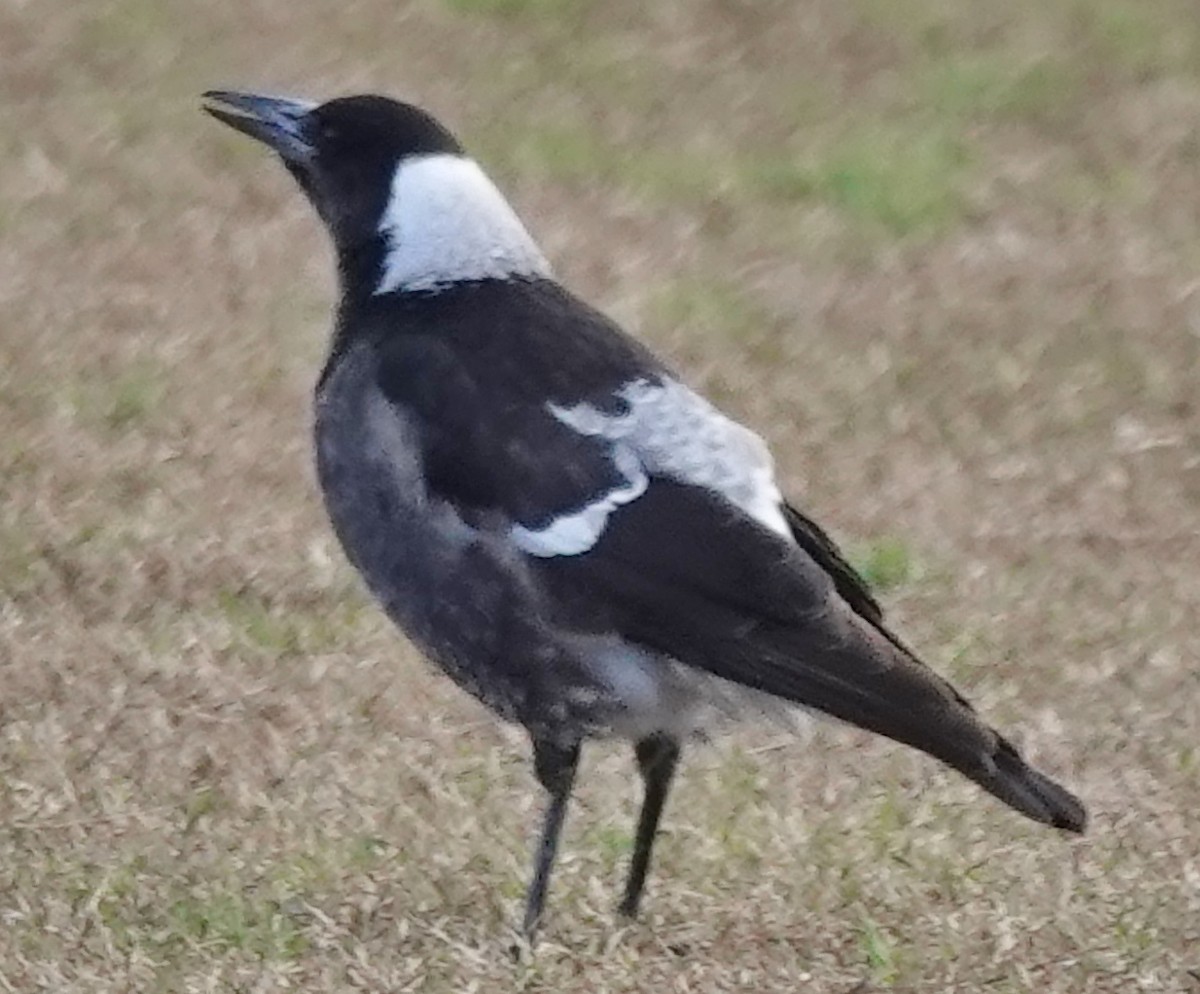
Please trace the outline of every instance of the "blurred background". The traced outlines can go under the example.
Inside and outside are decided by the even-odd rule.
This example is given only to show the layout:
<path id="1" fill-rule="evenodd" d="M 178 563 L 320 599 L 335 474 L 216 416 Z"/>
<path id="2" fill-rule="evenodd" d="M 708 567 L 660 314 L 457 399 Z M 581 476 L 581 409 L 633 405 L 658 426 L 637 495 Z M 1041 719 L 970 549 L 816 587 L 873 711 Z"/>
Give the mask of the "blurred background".
<path id="1" fill-rule="evenodd" d="M 1200 991 L 1200 412 L 1200 10 L 1192 0 L 662 0 L 439 0 L 338 3 L 7 0 L 0 24 L 0 991 L 724 991 Z M 424 104 L 453 128 L 511 198 L 567 283 L 663 351 L 688 380 L 771 440 L 787 492 L 843 541 L 909 641 L 1094 810 L 1090 836 L 1068 841 L 1025 822 L 921 756 L 829 724 L 802 741 L 753 727 L 687 754 L 641 923 L 626 926 L 612 916 L 630 846 L 636 781 L 630 756 L 614 745 L 589 750 L 538 956 L 515 965 L 506 957 L 540 801 L 522 740 L 425 667 L 368 602 L 331 539 L 312 480 L 309 407 L 334 300 L 330 253 L 315 219 L 277 162 L 198 112 L 201 90 L 238 86 L 314 98 L 372 90 Z"/>

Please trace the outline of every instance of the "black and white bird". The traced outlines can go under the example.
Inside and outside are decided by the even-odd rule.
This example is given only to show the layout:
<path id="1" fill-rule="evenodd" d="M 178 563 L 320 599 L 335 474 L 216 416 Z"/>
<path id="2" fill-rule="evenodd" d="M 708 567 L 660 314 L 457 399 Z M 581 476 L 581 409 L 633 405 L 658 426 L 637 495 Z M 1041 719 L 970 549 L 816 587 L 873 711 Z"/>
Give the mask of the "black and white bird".
<path id="1" fill-rule="evenodd" d="M 803 706 L 918 748 L 949 765 L 1027 817 L 1073 833 L 1085 830 L 1087 812 L 1075 796 L 1036 770 L 885 626 L 879 603 L 823 530 L 782 498 L 765 443 L 686 386 L 660 359 L 554 280 L 550 265 L 506 200 L 450 132 L 420 108 L 376 96 L 345 97 L 321 104 L 228 91 L 205 93 L 209 114 L 276 151 L 328 228 L 336 252 L 341 294 L 330 353 L 316 389 L 316 461 L 326 507 L 344 550 L 388 615 L 449 676 L 503 718 L 524 725 L 531 738 L 536 774 L 549 796 L 522 923 L 529 934 L 538 923 L 583 740 L 616 736 L 633 742 L 645 795 L 621 912 L 636 914 L 662 809 L 684 742 L 732 712 Z"/>

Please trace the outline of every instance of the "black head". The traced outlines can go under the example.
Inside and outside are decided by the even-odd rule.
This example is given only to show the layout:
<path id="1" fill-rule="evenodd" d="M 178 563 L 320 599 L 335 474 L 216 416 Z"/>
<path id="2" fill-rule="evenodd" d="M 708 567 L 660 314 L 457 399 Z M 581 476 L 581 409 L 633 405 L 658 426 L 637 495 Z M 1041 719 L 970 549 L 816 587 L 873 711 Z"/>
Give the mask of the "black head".
<path id="1" fill-rule="evenodd" d="M 401 161 L 409 157 L 444 153 L 462 155 L 462 148 L 454 137 L 430 115 L 416 106 L 373 95 L 342 97 L 319 105 L 297 100 L 228 91 L 205 92 L 206 111 L 219 120 L 262 142 L 277 152 L 327 224 L 340 250 L 371 239 L 388 199 L 391 181 Z"/>
<path id="2" fill-rule="evenodd" d="M 344 299 L 356 300 L 395 293 L 437 291 L 453 284 L 484 279 L 541 278 L 549 276 L 549 265 L 508 202 L 444 127 L 419 108 L 376 96 L 347 97 L 320 104 L 226 91 L 207 92 L 205 109 L 219 120 L 275 149 L 321 215 L 335 243 Z"/>

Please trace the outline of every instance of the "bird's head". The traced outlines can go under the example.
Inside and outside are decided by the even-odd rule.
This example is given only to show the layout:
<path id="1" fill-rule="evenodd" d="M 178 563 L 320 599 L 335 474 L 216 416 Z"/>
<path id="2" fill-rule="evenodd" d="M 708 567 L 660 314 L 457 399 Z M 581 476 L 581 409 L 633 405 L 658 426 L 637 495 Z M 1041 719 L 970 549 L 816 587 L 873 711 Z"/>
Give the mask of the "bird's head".
<path id="1" fill-rule="evenodd" d="M 345 290 L 352 293 L 431 292 L 459 282 L 487 279 L 534 278 L 550 275 L 545 259 L 507 202 L 452 134 L 431 115 L 416 106 L 373 95 L 344 97 L 321 103 L 231 91 L 210 91 L 204 95 L 206 111 L 222 122 L 266 144 L 278 154 L 325 222 L 338 255 Z"/>

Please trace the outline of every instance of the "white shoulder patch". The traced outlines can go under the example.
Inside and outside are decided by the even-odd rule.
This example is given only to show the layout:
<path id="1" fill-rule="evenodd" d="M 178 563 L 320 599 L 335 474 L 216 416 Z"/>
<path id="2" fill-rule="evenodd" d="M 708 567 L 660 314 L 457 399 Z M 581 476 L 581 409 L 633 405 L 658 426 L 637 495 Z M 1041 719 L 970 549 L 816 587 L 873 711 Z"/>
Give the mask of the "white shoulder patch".
<path id="1" fill-rule="evenodd" d="M 552 414 L 582 434 L 605 437 L 630 448 L 646 470 L 719 493 L 758 522 L 791 541 L 793 537 L 782 512 L 782 497 L 774 478 L 774 464 L 767 446 L 757 434 L 721 413 L 713 405 L 677 380 L 662 381 L 634 380 L 618 392 L 630 410 L 612 416 L 586 403 L 566 408 L 551 406 Z"/>
<path id="2" fill-rule="evenodd" d="M 473 160 L 450 153 L 404 159 L 397 167 L 379 229 L 389 245 L 376 295 L 402 290 L 430 290 L 461 281 L 519 276 L 550 277 L 551 271 L 547 261 L 509 203 Z"/>
<path id="3" fill-rule="evenodd" d="M 559 516 L 540 529 L 530 529 L 520 525 L 514 526 L 510 532 L 516 546 L 528 554 L 541 558 L 578 555 L 590 550 L 600 538 L 611 514 L 621 506 L 635 500 L 645 492 L 648 484 L 648 476 L 631 452 L 626 449 L 618 449 L 615 454 L 616 465 L 626 477 L 626 483 L 601 495 L 580 510 Z"/>

